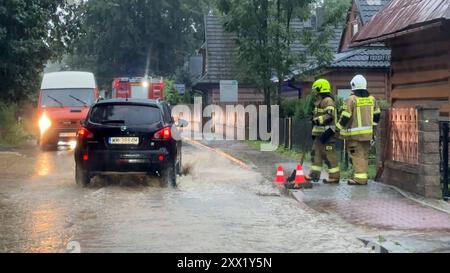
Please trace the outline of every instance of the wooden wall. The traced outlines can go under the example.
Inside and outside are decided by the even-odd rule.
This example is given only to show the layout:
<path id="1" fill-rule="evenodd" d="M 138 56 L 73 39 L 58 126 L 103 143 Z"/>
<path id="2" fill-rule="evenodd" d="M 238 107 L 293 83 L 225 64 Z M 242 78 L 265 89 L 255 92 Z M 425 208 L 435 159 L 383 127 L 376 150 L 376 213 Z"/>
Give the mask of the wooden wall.
<path id="1" fill-rule="evenodd" d="M 255 88 L 247 87 L 239 87 L 238 92 L 238 104 L 246 105 L 251 104 L 260 105 L 258 104 L 263 104 L 264 100 L 264 96 L 262 92 Z M 210 103 L 215 104 L 220 104 L 220 88 L 213 88 L 212 91 L 212 95 Z"/>
<path id="2" fill-rule="evenodd" d="M 332 85 L 333 91 L 335 95 L 338 89 L 351 89 L 350 83 L 353 77 L 359 74 L 361 74 L 367 77 L 368 83 L 368 87 L 370 94 L 380 100 L 389 100 L 389 87 L 390 89 L 389 76 L 390 72 L 386 69 L 375 70 L 373 69 L 369 70 L 353 69 L 341 69 L 337 70 L 333 70 L 329 71 L 318 78 L 322 77 L 330 81 Z M 312 86 L 314 79 L 309 79 L 305 81 L 304 80 L 303 85 L 302 96 L 304 97 L 310 94 Z M 295 99 L 299 98 L 297 92 L 289 93 L 282 94 L 284 98 Z"/>
<path id="3" fill-rule="evenodd" d="M 329 72 L 324 75 L 325 78 L 329 80 L 332 85 L 335 92 L 339 89 L 351 89 L 350 83 L 353 77 L 360 74 L 366 77 L 368 81 L 368 89 L 371 95 L 372 95 L 378 99 L 388 100 L 389 96 L 389 71 L 384 69 L 380 70 L 369 70 L 349 69 L 347 70 L 334 70 Z"/>
<path id="4" fill-rule="evenodd" d="M 389 42 L 389 45 L 392 49 L 391 99 L 394 106 L 413 106 L 418 105 L 441 106 L 449 103 L 450 93 L 450 29 L 447 25 L 430 29 L 423 30 L 409 35 L 397 38 Z"/>

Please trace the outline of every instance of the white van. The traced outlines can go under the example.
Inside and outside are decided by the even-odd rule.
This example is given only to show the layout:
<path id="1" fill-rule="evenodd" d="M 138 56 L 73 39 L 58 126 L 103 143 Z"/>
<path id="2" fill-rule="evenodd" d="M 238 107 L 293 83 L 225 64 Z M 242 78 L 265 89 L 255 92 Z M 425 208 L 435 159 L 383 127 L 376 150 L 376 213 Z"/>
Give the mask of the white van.
<path id="1" fill-rule="evenodd" d="M 80 72 L 70 71 L 68 72 L 58 72 L 45 74 L 43 78 L 39 95 L 38 109 L 39 127 L 40 132 L 39 141 L 41 148 L 52 147 L 59 145 L 68 145 L 74 143 L 78 129 L 80 128 L 81 121 L 85 119 L 90 107 L 97 99 L 99 95 L 97 86 L 94 74 L 89 72 Z"/>

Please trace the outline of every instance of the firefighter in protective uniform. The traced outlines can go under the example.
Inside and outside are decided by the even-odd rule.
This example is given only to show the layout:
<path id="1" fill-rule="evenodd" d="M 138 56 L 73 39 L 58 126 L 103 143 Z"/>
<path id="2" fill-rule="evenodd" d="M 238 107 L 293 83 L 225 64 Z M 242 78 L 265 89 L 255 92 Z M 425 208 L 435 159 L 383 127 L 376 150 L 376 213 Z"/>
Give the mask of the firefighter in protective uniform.
<path id="1" fill-rule="evenodd" d="M 381 111 L 374 97 L 370 95 L 367 89 L 367 80 L 361 75 L 356 75 L 351 82 L 352 94 L 347 100 L 343 107 L 341 116 L 336 126 L 341 135 L 346 141 L 347 150 L 354 169 L 354 178 L 348 181 L 348 185 L 367 185 L 368 181 L 368 169 L 369 153 L 371 146 L 371 142 L 374 138 L 374 127 L 379 123 Z"/>
<path id="2" fill-rule="evenodd" d="M 331 92 L 331 85 L 326 79 L 320 79 L 313 83 L 313 93 L 316 93 L 317 97 L 312 121 L 313 125 L 312 133 L 313 137 L 313 149 L 311 153 L 311 157 L 312 163 L 310 176 L 306 176 L 306 180 L 317 182 L 321 179 L 320 178 L 324 163 L 328 167 L 329 179 L 322 181 L 327 184 L 338 184 L 340 180 L 340 169 L 335 147 L 336 140 L 335 135 L 337 114 L 336 111 L 336 104 Z"/>

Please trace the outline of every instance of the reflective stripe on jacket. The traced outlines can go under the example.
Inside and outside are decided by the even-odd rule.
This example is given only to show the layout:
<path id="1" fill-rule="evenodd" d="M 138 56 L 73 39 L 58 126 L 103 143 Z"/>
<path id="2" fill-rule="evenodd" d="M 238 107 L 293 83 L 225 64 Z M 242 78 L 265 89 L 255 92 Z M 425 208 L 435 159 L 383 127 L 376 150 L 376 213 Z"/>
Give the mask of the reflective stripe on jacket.
<path id="1" fill-rule="evenodd" d="M 355 95 L 351 95 L 348 99 L 345 104 L 341 116 L 350 119 L 347 126 L 342 126 L 339 122 L 337 125 L 341 135 L 346 139 L 360 141 L 368 141 L 372 140 L 373 136 L 373 129 L 376 125 L 374 121 L 374 114 L 381 112 L 377 104 L 376 100 L 373 96 L 365 97 L 358 97 Z"/>

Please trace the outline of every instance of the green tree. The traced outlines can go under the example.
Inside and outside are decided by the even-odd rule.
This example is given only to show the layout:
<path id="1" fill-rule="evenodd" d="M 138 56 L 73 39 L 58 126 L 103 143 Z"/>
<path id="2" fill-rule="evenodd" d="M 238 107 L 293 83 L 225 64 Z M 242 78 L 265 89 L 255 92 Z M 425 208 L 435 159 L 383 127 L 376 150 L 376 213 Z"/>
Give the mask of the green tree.
<path id="1" fill-rule="evenodd" d="M 201 43 L 203 23 L 202 0 L 189 1 L 177 0 L 98 0 L 84 2 L 81 13 L 82 23 L 82 34 L 74 44 L 73 51 L 69 64 L 73 68 L 90 70 L 94 72 L 103 88 L 108 88 L 113 77 L 129 76 L 160 75 L 164 76 L 173 75 L 177 67 L 183 63 L 185 56 L 192 52 Z"/>
<path id="2" fill-rule="evenodd" d="M 76 6 L 68 3 L 64 0 L 29 0 L 25 1 L 15 0 L 2 0 L 0 6 L 0 100 L 11 102 L 16 102 L 28 99 L 36 99 L 36 90 L 38 90 L 42 72 L 45 64 L 49 59 L 58 58 L 67 48 L 72 38 L 76 36 L 78 24 L 75 14 Z"/>
<path id="3" fill-rule="evenodd" d="M 246 80 L 256 84 L 263 90 L 266 104 L 271 104 L 274 98 L 280 105 L 281 97 L 282 82 L 299 63 L 303 63 L 303 67 L 314 65 L 323 66 L 331 62 L 333 55 L 332 49 L 327 46 L 328 41 L 334 33 L 334 28 L 343 20 L 350 2 L 347 0 L 227 0 L 217 0 L 217 6 L 222 15 L 226 29 L 237 34 L 237 59 L 242 77 Z M 322 6 L 325 11 L 323 23 L 317 30 L 304 29 L 299 32 L 291 26 L 294 21 L 302 22 L 310 18 L 318 6 Z M 299 42 L 307 49 L 303 52 L 293 52 L 292 45 Z M 279 81 L 275 87 L 271 80 L 275 74 Z"/>
<path id="4" fill-rule="evenodd" d="M 164 82 L 165 87 L 164 90 L 164 94 L 165 100 L 171 104 L 171 105 L 175 105 L 181 102 L 181 98 L 178 92 L 175 88 L 175 82 L 171 80 L 167 80 L 167 78 Z"/>

